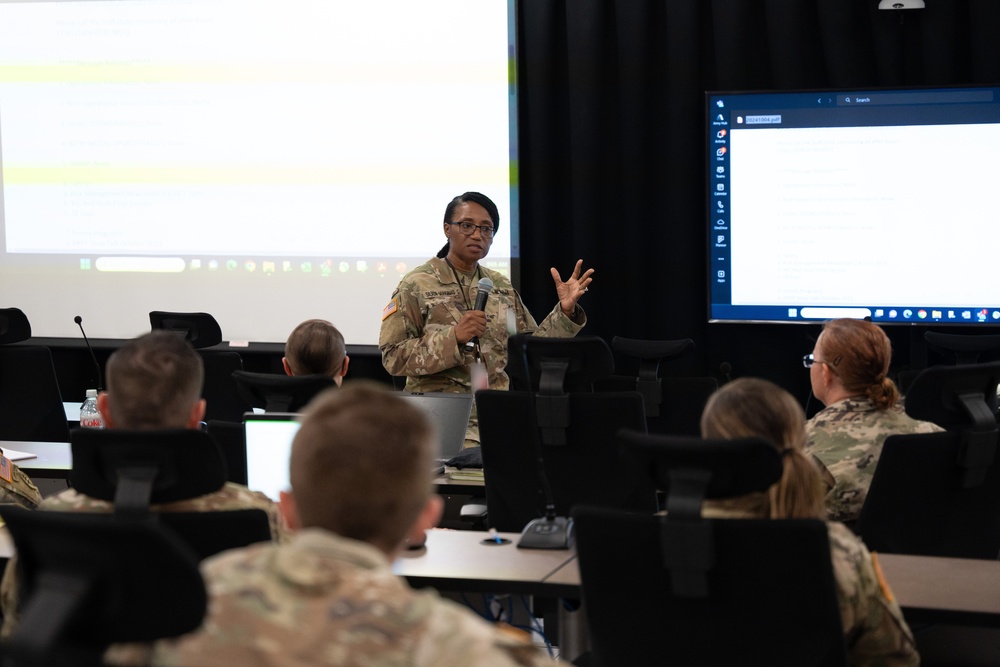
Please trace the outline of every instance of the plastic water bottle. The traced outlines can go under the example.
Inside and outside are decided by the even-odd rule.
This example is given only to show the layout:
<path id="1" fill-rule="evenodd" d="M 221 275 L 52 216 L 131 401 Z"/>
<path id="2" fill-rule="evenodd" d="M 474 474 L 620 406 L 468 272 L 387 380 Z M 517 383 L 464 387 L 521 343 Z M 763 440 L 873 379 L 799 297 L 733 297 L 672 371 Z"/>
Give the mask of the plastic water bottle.
<path id="1" fill-rule="evenodd" d="M 97 389 L 88 389 L 86 393 L 86 397 L 81 407 L 80 414 L 80 426 L 84 428 L 104 428 L 104 422 L 97 406 Z"/>

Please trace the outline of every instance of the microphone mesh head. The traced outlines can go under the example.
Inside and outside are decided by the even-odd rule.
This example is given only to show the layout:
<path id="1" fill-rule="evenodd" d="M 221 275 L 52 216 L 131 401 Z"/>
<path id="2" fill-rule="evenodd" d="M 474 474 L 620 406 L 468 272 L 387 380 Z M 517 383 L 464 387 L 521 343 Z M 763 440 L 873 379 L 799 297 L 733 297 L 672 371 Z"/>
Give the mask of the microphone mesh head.
<path id="1" fill-rule="evenodd" d="M 478 291 L 483 292 L 489 293 L 492 289 L 494 285 L 492 281 L 487 277 L 482 277 L 478 282 Z"/>

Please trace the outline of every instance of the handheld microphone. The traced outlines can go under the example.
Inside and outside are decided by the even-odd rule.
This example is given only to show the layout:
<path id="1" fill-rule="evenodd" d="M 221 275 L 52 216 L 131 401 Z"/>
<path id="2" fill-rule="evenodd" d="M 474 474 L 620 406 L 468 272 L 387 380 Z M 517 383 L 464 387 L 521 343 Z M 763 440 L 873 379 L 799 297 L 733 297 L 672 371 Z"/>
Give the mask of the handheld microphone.
<path id="1" fill-rule="evenodd" d="M 102 379 L 102 372 L 92 347 L 82 325 L 82 317 L 78 315 L 74 317 L 74 321 L 79 327 L 83 336 L 97 373 L 97 390 L 99 394 L 102 390 L 103 392 Z"/>
<path id="2" fill-rule="evenodd" d="M 731 372 L 733 368 L 729 362 L 722 362 L 719 367 L 719 369 L 723 376 L 725 377 L 726 383 L 732 382 Z"/>
<path id="3" fill-rule="evenodd" d="M 483 277 L 478 282 L 478 289 L 477 296 L 473 310 L 484 310 L 490 293 L 493 288 L 493 282 L 487 277 Z M 466 343 L 466 348 L 473 348 L 478 342 L 478 336 L 473 338 Z"/>

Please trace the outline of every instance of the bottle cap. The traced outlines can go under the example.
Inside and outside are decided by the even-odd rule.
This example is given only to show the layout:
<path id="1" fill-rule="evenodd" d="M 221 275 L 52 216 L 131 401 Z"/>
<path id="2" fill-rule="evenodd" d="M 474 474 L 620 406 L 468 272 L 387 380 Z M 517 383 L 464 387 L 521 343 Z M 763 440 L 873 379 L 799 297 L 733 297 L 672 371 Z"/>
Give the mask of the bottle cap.
<path id="1" fill-rule="evenodd" d="M 97 390 L 95 389 L 87 389 L 86 392 L 86 398 L 96 398 L 97 396 Z"/>

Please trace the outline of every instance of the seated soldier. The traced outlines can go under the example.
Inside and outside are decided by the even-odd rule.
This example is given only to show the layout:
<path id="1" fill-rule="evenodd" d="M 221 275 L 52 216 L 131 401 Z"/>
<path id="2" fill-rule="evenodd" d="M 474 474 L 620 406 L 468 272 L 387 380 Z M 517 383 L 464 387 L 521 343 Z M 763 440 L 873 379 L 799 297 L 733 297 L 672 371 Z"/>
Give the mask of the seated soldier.
<path id="1" fill-rule="evenodd" d="M 286 374 L 290 376 L 309 375 L 324 375 L 332 378 L 339 387 L 348 369 L 349 361 L 343 336 L 330 322 L 318 319 L 311 319 L 303 322 L 294 329 L 286 341 L 285 352 L 282 362 Z"/>
<path id="2" fill-rule="evenodd" d="M 98 396 L 98 406 L 107 428 L 150 430 L 185 428 L 198 429 L 204 415 L 206 405 L 201 393 L 204 372 L 201 358 L 191 345 L 175 334 L 159 329 L 131 341 L 112 354 L 107 363 L 107 391 Z M 276 539 L 281 535 L 282 526 L 276 506 L 267 496 L 237 484 L 228 482 L 218 491 L 191 499 L 152 506 L 152 510 L 181 512 L 250 509 L 263 509 L 271 519 L 272 533 Z M 94 512 L 111 512 L 114 508 L 111 502 L 87 496 L 71 488 L 42 500 L 37 509 L 47 511 Z M 12 631 L 17 601 L 15 568 L 16 556 L 9 561 L 0 586 L 0 606 L 4 619 L 2 635 L 6 636 Z"/>
<path id="3" fill-rule="evenodd" d="M 281 510 L 295 534 L 286 544 L 259 544 L 226 552 L 203 562 L 202 569 L 210 595 L 209 613 L 200 630 L 179 639 L 160 642 L 154 651 L 153 665 L 421 665 L 504 666 L 553 664 L 522 632 L 490 624 L 472 612 L 427 590 L 415 591 L 391 571 L 391 562 L 413 529 L 433 527 L 441 513 L 442 501 L 431 492 L 432 429 L 423 413 L 390 392 L 366 383 L 353 383 L 345 389 L 324 391 L 309 405 L 293 443 L 290 465 L 291 492 L 282 495 Z"/>

